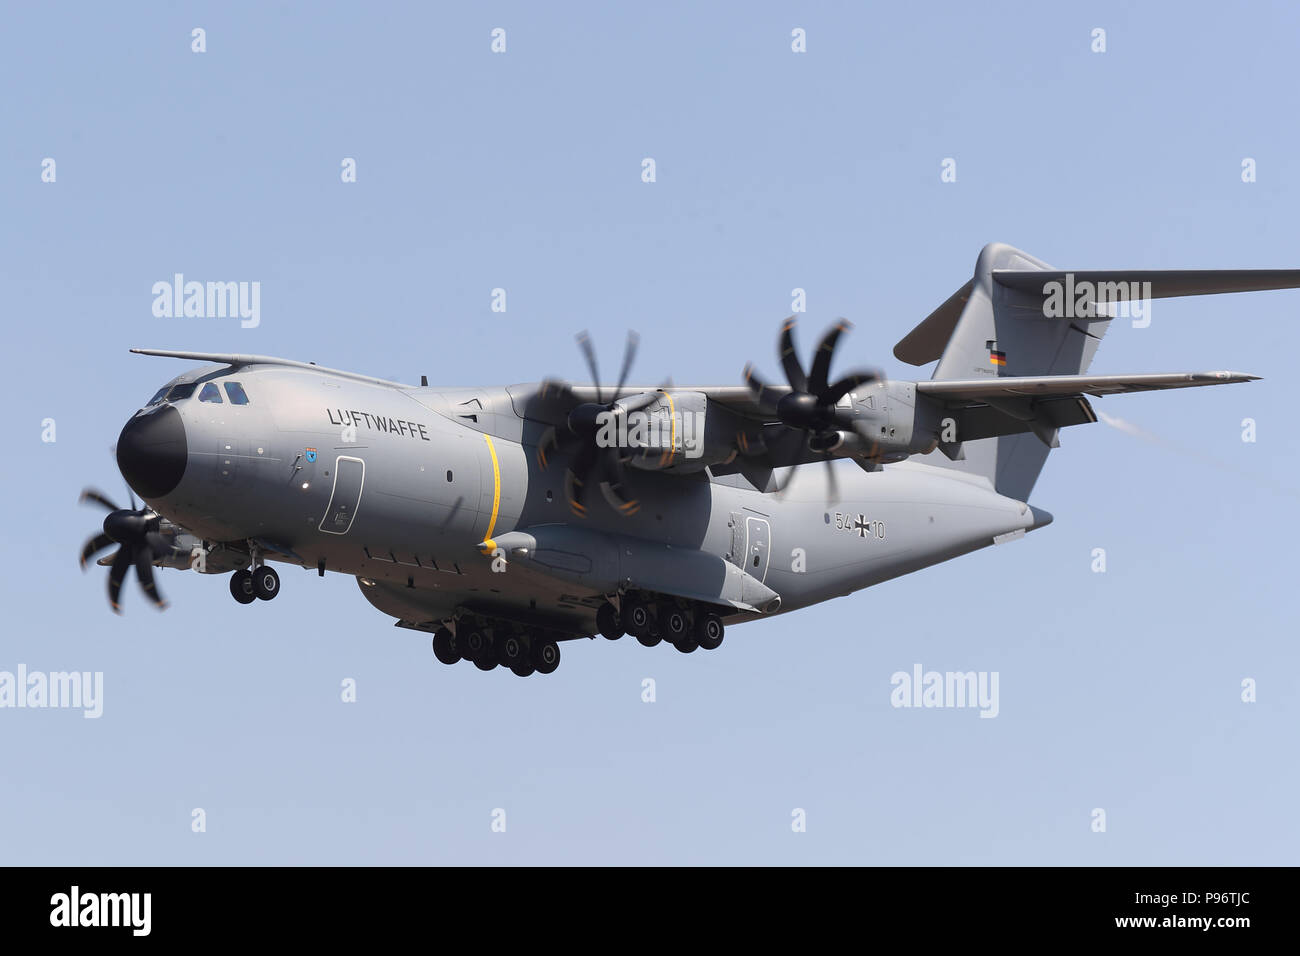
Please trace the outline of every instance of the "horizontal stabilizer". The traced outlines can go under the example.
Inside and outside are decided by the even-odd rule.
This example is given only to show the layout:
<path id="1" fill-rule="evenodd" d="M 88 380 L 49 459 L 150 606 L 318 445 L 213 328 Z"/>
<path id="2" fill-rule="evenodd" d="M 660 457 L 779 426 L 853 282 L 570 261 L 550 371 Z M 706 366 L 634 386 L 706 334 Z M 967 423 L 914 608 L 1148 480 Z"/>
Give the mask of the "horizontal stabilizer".
<path id="1" fill-rule="evenodd" d="M 971 380 L 934 380 L 916 383 L 916 392 L 948 401 L 984 401 L 1001 397 L 1038 397 L 1083 395 L 1100 396 L 1133 392 L 1236 383 L 1258 380 L 1258 376 L 1228 371 L 1114 375 L 1012 376 Z"/>
<path id="2" fill-rule="evenodd" d="M 1055 282 L 1077 288 L 1084 282 L 1094 285 L 1107 284 L 1111 291 L 1110 301 L 1122 301 L 1131 298 L 1160 298 L 1300 288 L 1300 270 L 1036 270 L 1026 271 L 994 269 L 991 274 L 994 282 L 1004 287 L 1031 294 L 1045 294 L 1044 285 Z"/>

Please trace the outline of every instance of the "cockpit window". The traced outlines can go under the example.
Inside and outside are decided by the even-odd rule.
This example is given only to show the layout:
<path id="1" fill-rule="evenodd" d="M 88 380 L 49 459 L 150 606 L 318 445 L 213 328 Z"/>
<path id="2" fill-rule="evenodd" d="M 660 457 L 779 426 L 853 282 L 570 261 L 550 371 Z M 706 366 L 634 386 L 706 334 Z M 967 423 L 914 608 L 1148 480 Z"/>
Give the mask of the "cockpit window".
<path id="1" fill-rule="evenodd" d="M 164 400 L 168 390 L 168 386 L 162 386 L 147 403 L 146 407 L 151 407 L 161 403 Z"/>
<path id="2" fill-rule="evenodd" d="M 249 400 L 242 386 L 239 382 L 229 381 L 225 383 L 226 393 L 231 403 L 235 405 L 245 405 L 249 404 Z"/>
<path id="3" fill-rule="evenodd" d="M 191 397 L 194 393 L 197 387 L 196 383 L 176 384 L 166 393 L 166 400 L 170 402 L 185 399 Z"/>
<path id="4" fill-rule="evenodd" d="M 221 394 L 217 386 L 213 382 L 205 383 L 199 393 L 199 402 L 222 404 Z"/>

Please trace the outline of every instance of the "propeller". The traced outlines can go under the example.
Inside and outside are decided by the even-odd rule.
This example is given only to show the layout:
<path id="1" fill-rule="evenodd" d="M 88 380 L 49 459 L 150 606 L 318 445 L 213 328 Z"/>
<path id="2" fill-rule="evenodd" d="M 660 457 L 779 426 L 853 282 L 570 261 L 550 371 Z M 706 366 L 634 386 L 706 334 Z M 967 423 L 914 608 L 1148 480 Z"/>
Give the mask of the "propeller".
<path id="1" fill-rule="evenodd" d="M 551 451 L 573 452 L 565 473 L 565 493 L 571 509 L 577 516 L 585 516 L 588 510 L 585 500 L 589 488 L 596 484 L 617 512 L 624 515 L 636 514 L 640 506 L 638 499 L 627 497 L 625 486 L 624 453 L 617 445 L 602 444 L 598 439 L 602 427 L 612 415 L 623 415 L 651 404 L 658 396 L 652 392 L 635 396 L 629 401 L 620 401 L 639 343 L 637 333 L 629 331 L 617 383 L 607 398 L 601 383 L 595 351 L 589 334 L 584 331 L 576 337 L 596 389 L 596 402 L 582 402 L 567 383 L 548 380 L 542 384 L 541 395 L 544 399 L 555 399 L 570 406 L 562 424 L 548 429 L 539 442 L 536 456 L 543 471 L 549 466 L 548 455 Z"/>
<path id="2" fill-rule="evenodd" d="M 883 380 L 883 374 L 875 370 L 863 370 L 851 373 L 832 383 L 829 378 L 831 360 L 840 337 L 853 326 L 842 318 L 824 334 L 816 349 L 810 370 L 806 373 L 798 357 L 793 336 L 796 320 L 792 315 L 782 326 L 779 342 L 779 357 L 791 391 L 783 394 L 760 377 L 752 363 L 747 364 L 744 371 L 745 380 L 761 409 L 774 417 L 799 437 L 811 451 L 821 454 L 826 464 L 831 500 L 838 500 L 838 487 L 830 452 L 841 442 L 840 431 L 854 429 L 854 417 L 851 409 L 838 408 L 836 403 L 855 388 Z M 783 451 L 792 452 L 790 433 L 775 439 Z M 778 495 L 783 494 L 789 483 L 789 479 L 777 488 Z"/>
<path id="3" fill-rule="evenodd" d="M 78 500 L 99 504 L 109 512 L 103 523 L 103 531 L 86 542 L 80 554 L 80 563 L 83 571 L 93 556 L 115 544 L 119 546 L 109 566 L 108 591 L 109 601 L 115 613 L 121 613 L 119 598 L 122 585 L 129 569 L 134 566 L 139 584 L 146 595 L 160 610 L 168 606 L 155 585 L 152 562 L 172 551 L 172 545 L 160 531 L 161 516 L 146 507 L 136 509 L 134 496 L 130 493 L 132 509 L 122 509 L 100 492 L 87 487 Z"/>

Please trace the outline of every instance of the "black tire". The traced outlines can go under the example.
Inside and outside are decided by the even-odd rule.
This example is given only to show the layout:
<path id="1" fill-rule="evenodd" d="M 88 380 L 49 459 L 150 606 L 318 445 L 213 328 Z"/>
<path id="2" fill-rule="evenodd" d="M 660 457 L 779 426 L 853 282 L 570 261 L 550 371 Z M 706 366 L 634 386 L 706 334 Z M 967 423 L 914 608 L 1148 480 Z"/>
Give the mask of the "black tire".
<path id="1" fill-rule="evenodd" d="M 469 627 L 461 636 L 462 640 L 457 642 L 460 653 L 466 659 L 476 662 L 490 652 L 491 648 L 486 636 L 483 632 Z"/>
<path id="2" fill-rule="evenodd" d="M 626 631 L 622 625 L 617 611 L 611 603 L 604 603 L 598 611 L 596 620 L 598 632 L 608 640 L 616 640 L 622 637 Z"/>
<path id="3" fill-rule="evenodd" d="M 528 648 L 523 636 L 511 634 L 500 640 L 499 651 L 499 657 L 501 664 L 512 669 L 526 662 L 528 658 Z"/>
<path id="4" fill-rule="evenodd" d="M 689 637 L 684 637 L 672 644 L 680 653 L 692 653 L 700 646 L 697 640 L 693 636 Z"/>
<path id="5" fill-rule="evenodd" d="M 442 664 L 451 665 L 461 661 L 461 656 L 457 649 L 455 636 L 446 628 L 440 628 L 435 632 L 432 642 L 432 648 L 435 656 Z"/>
<path id="6" fill-rule="evenodd" d="M 526 661 L 510 668 L 515 675 L 522 677 L 527 677 L 532 675 L 536 669 L 531 663 Z"/>
<path id="7" fill-rule="evenodd" d="M 662 637 L 672 643 L 676 643 L 686 637 L 690 632 L 690 621 L 685 611 L 674 604 L 665 604 L 660 607 L 658 616 L 659 628 Z"/>
<path id="8" fill-rule="evenodd" d="M 230 591 L 232 596 L 238 603 L 246 605 L 256 600 L 251 572 L 245 569 L 234 572 L 230 579 Z"/>
<path id="9" fill-rule="evenodd" d="M 497 656 L 494 650 L 490 648 L 485 652 L 473 660 L 474 665 L 479 669 L 483 671 L 489 671 L 497 667 L 499 663 Z"/>
<path id="10" fill-rule="evenodd" d="M 654 621 L 651 607 L 645 602 L 635 598 L 626 600 L 623 604 L 622 625 L 626 632 L 632 635 L 640 640 L 642 636 L 650 634 L 654 627 Z"/>
<path id="11" fill-rule="evenodd" d="M 636 640 L 643 646 L 648 647 L 653 647 L 659 644 L 663 638 L 656 632 L 652 632 L 636 636 Z"/>
<path id="12" fill-rule="evenodd" d="M 551 674 L 558 668 L 560 661 L 560 650 L 558 644 L 552 640 L 543 640 L 535 643 L 532 654 L 532 663 L 538 672 L 544 674 Z"/>
<path id="13" fill-rule="evenodd" d="M 253 590 L 258 599 L 269 601 L 278 595 L 280 588 L 280 582 L 278 574 L 273 568 L 264 565 L 253 570 L 251 574 Z"/>
<path id="14" fill-rule="evenodd" d="M 718 648 L 723 641 L 725 629 L 722 620 L 718 615 L 711 613 L 705 613 L 698 615 L 695 627 L 695 637 L 700 647 L 706 650 L 713 650 Z"/>

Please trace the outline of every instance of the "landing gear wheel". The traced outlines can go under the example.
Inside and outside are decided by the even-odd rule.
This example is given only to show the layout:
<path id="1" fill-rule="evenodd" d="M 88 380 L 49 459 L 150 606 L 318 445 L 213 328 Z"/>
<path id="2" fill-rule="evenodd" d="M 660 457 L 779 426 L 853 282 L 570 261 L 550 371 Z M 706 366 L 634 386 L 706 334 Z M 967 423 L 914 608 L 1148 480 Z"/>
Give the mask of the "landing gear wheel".
<path id="1" fill-rule="evenodd" d="M 666 604 L 660 607 L 658 619 L 662 636 L 670 642 L 675 644 L 686 637 L 690 630 L 688 617 L 682 609 L 672 604 Z"/>
<path id="2" fill-rule="evenodd" d="M 616 640 L 624 636 L 625 630 L 620 621 L 618 613 L 612 604 L 604 603 L 597 612 L 596 624 L 598 632 L 608 640 Z"/>
<path id="3" fill-rule="evenodd" d="M 646 602 L 635 598 L 623 601 L 622 624 L 626 632 L 631 634 L 639 640 L 650 633 L 653 627 L 654 623 L 650 607 Z"/>
<path id="4" fill-rule="evenodd" d="M 692 653 L 700 646 L 697 640 L 693 637 L 684 637 L 679 640 L 672 643 L 673 645 L 680 653 Z"/>
<path id="5" fill-rule="evenodd" d="M 494 649 L 488 648 L 483 654 L 473 660 L 474 665 L 479 669 L 483 671 L 489 671 L 497 667 L 499 663 L 497 655 Z"/>
<path id="6" fill-rule="evenodd" d="M 552 640 L 544 640 L 535 644 L 532 654 L 532 662 L 538 672 L 544 674 L 550 674 L 558 668 L 560 661 L 560 650 L 558 644 Z"/>
<path id="7" fill-rule="evenodd" d="M 720 617 L 712 613 L 705 613 L 698 617 L 695 628 L 695 636 L 700 647 L 706 650 L 714 650 L 722 643 L 724 635 L 724 626 Z"/>
<path id="8" fill-rule="evenodd" d="M 485 636 L 480 630 L 469 629 L 462 635 L 463 641 L 457 640 L 457 648 L 463 657 L 476 663 L 490 651 L 490 647 Z"/>
<path id="9" fill-rule="evenodd" d="M 637 641 L 643 646 L 648 647 L 653 647 L 659 644 L 662 640 L 661 635 L 655 632 L 635 636 Z"/>
<path id="10" fill-rule="evenodd" d="M 509 635 L 501 642 L 499 653 L 500 662 L 505 666 L 513 669 L 525 663 L 528 657 L 528 650 L 523 637 L 516 635 Z"/>
<path id="11" fill-rule="evenodd" d="M 432 642 L 432 648 L 435 656 L 442 664 L 451 665 L 460 661 L 461 656 L 457 649 L 455 636 L 446 628 L 440 628 L 435 632 Z"/>
<path id="12" fill-rule="evenodd" d="M 273 568 L 264 565 L 253 570 L 251 574 L 253 590 L 257 598 L 266 601 L 272 600 L 279 593 L 280 585 L 278 574 Z"/>
<path id="13" fill-rule="evenodd" d="M 514 665 L 509 669 L 516 675 L 522 677 L 527 677 L 532 675 L 536 669 L 529 661 Z"/>
<path id="14" fill-rule="evenodd" d="M 247 605 L 253 602 L 257 596 L 255 592 L 251 572 L 245 569 L 234 572 L 230 579 L 230 592 L 238 603 Z"/>

